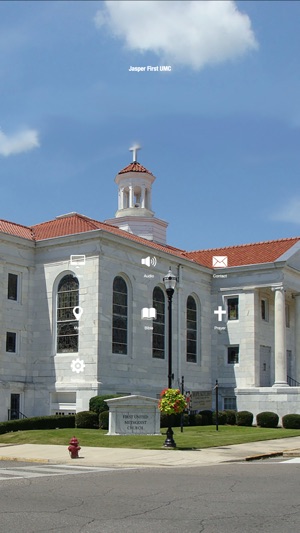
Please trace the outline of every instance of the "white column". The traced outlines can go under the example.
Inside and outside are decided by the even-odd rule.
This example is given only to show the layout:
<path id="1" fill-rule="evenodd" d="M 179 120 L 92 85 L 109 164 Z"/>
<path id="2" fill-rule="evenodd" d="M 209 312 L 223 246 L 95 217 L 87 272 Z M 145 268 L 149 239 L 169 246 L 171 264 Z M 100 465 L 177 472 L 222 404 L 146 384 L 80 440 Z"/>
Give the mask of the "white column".
<path id="1" fill-rule="evenodd" d="M 300 382 L 300 294 L 296 294 L 298 295 L 295 295 L 295 361 L 296 363 L 295 376 L 290 376 Z"/>
<path id="2" fill-rule="evenodd" d="M 129 208 L 132 208 L 134 204 L 134 188 L 131 184 L 129 187 Z"/>
<path id="3" fill-rule="evenodd" d="M 121 208 L 121 190 L 119 187 L 118 192 L 118 210 L 122 209 Z"/>
<path id="4" fill-rule="evenodd" d="M 286 331 L 285 308 L 285 296 L 283 286 L 279 287 L 276 287 L 272 289 L 275 293 L 275 318 L 274 322 L 275 336 L 275 381 L 273 387 L 283 387 L 288 386 L 287 381 L 287 370 L 286 347 Z"/>
<path id="5" fill-rule="evenodd" d="M 148 203 L 147 208 L 150 210 L 152 210 L 152 190 L 151 186 L 147 189 L 148 193 Z"/>
<path id="6" fill-rule="evenodd" d="M 119 209 L 124 209 L 124 187 L 121 187 L 121 188 L 119 192 L 120 195 L 119 200 L 120 204 L 119 205 Z"/>
<path id="7" fill-rule="evenodd" d="M 145 208 L 145 187 L 146 186 L 142 185 L 141 190 L 141 208 Z"/>

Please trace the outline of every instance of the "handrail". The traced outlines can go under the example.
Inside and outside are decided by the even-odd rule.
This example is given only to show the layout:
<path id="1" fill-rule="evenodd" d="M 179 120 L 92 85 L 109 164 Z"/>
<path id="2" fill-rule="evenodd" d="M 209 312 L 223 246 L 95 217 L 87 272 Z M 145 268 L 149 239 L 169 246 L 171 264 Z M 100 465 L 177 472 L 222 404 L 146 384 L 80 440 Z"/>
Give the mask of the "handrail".
<path id="1" fill-rule="evenodd" d="M 14 420 L 28 418 L 22 412 L 16 409 L 8 409 L 8 420 Z"/>
<path id="2" fill-rule="evenodd" d="M 289 386 L 296 386 L 296 387 L 300 386 L 300 382 L 298 382 L 298 381 L 294 379 L 289 376 L 287 376 L 287 382 Z"/>

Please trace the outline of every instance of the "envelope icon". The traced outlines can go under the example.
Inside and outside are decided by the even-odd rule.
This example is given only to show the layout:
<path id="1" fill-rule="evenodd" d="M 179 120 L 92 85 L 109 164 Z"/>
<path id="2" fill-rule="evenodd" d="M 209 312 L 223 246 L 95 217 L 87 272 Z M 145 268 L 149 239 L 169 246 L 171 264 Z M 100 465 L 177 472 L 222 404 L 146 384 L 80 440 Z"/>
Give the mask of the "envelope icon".
<path id="1" fill-rule="evenodd" d="M 224 268 L 228 266 L 228 257 L 226 256 L 213 256 L 212 259 L 212 264 L 213 268 Z"/>

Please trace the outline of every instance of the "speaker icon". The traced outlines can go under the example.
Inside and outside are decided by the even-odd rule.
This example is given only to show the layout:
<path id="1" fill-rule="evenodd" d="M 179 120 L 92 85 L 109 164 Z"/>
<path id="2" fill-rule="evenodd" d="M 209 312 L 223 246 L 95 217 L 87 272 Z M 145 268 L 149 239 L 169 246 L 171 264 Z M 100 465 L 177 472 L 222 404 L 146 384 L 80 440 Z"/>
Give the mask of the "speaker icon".
<path id="1" fill-rule="evenodd" d="M 148 267 L 153 266 L 151 267 L 155 267 L 157 263 L 157 260 L 155 256 L 151 257 L 149 256 L 145 258 L 143 258 L 141 259 L 141 263 L 142 265 L 146 265 Z"/>

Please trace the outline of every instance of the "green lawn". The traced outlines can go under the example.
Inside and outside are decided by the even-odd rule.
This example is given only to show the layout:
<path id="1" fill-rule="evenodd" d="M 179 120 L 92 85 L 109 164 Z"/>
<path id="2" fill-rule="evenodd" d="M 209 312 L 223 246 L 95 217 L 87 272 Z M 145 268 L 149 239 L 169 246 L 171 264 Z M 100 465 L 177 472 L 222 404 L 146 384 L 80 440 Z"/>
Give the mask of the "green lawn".
<path id="1" fill-rule="evenodd" d="M 105 430 L 71 429 L 56 429 L 54 430 L 43 430 L 21 431 L 0 435 L 0 443 L 21 444 L 29 443 L 36 444 L 54 444 L 67 446 L 73 435 L 77 437 L 81 447 L 93 446 L 98 447 L 124 448 L 147 449 L 161 449 L 165 439 L 165 429 L 162 429 L 162 436 L 109 436 Z M 225 426 L 219 426 L 219 431 L 216 431 L 215 426 L 196 426 L 194 427 L 185 427 L 182 434 L 179 428 L 174 428 L 174 439 L 177 445 L 177 449 L 191 449 L 223 446 L 258 441 L 273 439 L 277 439 L 289 437 L 300 436 L 300 430 L 289 430 L 280 428 L 272 429 L 253 427 Z"/>

